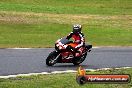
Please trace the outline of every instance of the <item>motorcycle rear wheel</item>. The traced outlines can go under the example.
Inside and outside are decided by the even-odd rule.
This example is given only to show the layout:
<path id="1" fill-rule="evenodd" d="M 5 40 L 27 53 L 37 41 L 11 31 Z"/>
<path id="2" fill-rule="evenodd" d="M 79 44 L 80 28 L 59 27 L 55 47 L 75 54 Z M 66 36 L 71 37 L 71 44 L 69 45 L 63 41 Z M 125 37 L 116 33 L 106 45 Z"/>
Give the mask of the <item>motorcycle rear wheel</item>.
<path id="1" fill-rule="evenodd" d="M 87 51 L 85 54 L 80 57 L 75 57 L 74 61 L 73 59 L 73 64 L 76 65 L 78 65 L 82 63 L 85 59 L 87 55 Z"/>

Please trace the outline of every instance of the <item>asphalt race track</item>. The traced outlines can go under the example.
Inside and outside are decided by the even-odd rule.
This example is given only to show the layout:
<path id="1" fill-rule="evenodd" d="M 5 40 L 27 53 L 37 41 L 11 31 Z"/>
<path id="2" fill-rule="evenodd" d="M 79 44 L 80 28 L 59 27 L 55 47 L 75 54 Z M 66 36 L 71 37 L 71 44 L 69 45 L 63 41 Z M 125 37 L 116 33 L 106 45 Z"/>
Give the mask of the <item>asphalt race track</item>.
<path id="1" fill-rule="evenodd" d="M 72 70 L 76 70 L 78 66 L 74 66 L 72 63 L 70 64 L 63 63 L 54 65 L 55 66 L 51 67 L 46 66 L 45 61 L 45 60 L 48 55 L 53 49 L 49 48 L 45 48 L 41 49 L 0 49 L 0 76 L 10 75 L 19 74 L 25 73 L 23 74 L 30 73 L 47 72 L 57 71 Z M 121 48 L 117 47 L 112 47 L 114 48 L 96 48 L 92 49 L 92 50 L 88 55 L 85 61 L 81 64 L 84 68 L 91 69 L 103 68 L 112 67 L 128 67 L 132 66 L 132 47 L 125 47 Z"/>

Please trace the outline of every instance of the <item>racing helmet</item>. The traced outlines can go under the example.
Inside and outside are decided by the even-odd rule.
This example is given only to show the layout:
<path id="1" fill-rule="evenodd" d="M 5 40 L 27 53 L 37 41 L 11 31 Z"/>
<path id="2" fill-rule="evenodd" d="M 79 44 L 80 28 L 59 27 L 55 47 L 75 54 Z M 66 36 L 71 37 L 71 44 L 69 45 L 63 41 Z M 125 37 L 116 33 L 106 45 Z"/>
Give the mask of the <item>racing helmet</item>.
<path id="1" fill-rule="evenodd" d="M 81 32 L 82 26 L 80 24 L 76 24 L 74 25 L 73 26 L 73 33 L 76 33 Z"/>

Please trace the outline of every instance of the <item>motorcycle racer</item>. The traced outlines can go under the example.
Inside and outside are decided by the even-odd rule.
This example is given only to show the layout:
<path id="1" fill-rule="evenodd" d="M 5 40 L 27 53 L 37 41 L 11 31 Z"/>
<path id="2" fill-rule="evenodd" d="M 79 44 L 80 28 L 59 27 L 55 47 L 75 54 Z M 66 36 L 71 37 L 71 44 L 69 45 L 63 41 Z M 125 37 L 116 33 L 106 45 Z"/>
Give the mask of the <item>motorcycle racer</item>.
<path id="1" fill-rule="evenodd" d="M 81 53 L 82 52 L 80 48 L 85 45 L 85 39 L 84 34 L 80 31 L 82 30 L 82 26 L 78 24 L 74 24 L 76 25 L 73 25 L 73 31 L 65 38 L 69 40 L 71 37 L 73 40 L 73 44 L 72 42 L 71 46 L 67 46 L 67 48 L 71 48 L 75 51 L 79 51 L 80 55 Z"/>
<path id="2" fill-rule="evenodd" d="M 49 66 L 52 66 L 57 63 L 73 63 L 74 65 L 78 65 L 82 63 L 85 59 L 87 55 L 87 51 L 88 52 L 92 51 L 90 50 L 92 47 L 92 45 L 86 45 L 85 42 L 85 38 L 83 33 L 81 32 L 82 26 L 78 24 L 74 24 L 76 25 L 73 25 L 73 29 L 71 33 L 67 36 L 59 39 L 55 42 L 55 50 L 51 52 L 48 56 L 46 60 L 46 64 Z M 71 38 L 73 38 L 73 41 L 70 41 Z"/>

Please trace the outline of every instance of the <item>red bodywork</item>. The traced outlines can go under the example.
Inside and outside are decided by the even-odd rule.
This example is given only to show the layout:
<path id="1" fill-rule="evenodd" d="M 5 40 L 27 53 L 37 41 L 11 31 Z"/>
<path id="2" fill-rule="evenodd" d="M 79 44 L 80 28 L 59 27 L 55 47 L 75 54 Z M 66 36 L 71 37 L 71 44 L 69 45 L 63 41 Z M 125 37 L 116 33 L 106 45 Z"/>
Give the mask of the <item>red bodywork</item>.
<path id="1" fill-rule="evenodd" d="M 80 52 L 81 53 L 74 52 L 76 51 L 71 51 L 67 50 L 64 46 L 68 46 L 69 45 L 73 47 L 74 48 L 79 44 L 75 43 L 72 43 L 64 45 L 60 44 L 62 43 L 57 42 L 57 46 L 62 50 L 64 50 L 60 53 L 62 57 L 62 58 L 60 62 L 63 63 L 72 63 L 72 61 L 74 58 L 74 53 L 76 57 L 77 56 L 81 56 L 81 55 L 85 49 L 84 48 L 84 47 L 79 48 L 78 52 L 79 50 Z"/>

